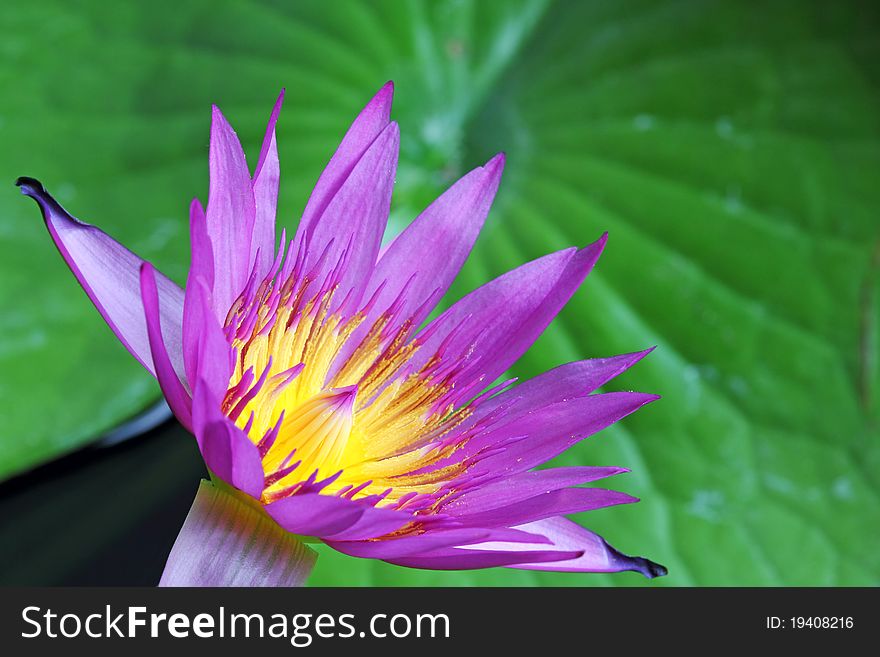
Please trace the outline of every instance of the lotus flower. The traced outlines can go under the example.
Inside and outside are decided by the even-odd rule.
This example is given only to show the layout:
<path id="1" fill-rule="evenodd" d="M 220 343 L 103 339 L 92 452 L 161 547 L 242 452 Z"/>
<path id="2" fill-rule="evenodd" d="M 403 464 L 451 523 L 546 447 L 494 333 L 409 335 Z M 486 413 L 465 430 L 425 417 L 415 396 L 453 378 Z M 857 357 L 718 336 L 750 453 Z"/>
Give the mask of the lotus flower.
<path id="1" fill-rule="evenodd" d="M 202 485 L 162 576 L 162 585 L 289 585 L 302 583 L 315 558 L 299 539 L 318 540 L 345 554 L 417 568 L 468 569 L 498 566 L 570 572 L 638 571 L 648 577 L 666 574 L 663 566 L 618 552 L 599 536 L 562 516 L 638 500 L 626 494 L 580 485 L 627 471 L 616 467 L 535 468 L 657 397 L 629 392 L 591 393 L 643 357 L 648 351 L 566 364 L 516 386 L 512 380 L 492 386 L 544 330 L 592 269 L 606 243 L 606 235 L 583 249 L 567 248 L 525 264 L 476 289 L 424 326 L 469 254 L 498 188 L 505 159 L 501 153 L 454 184 L 382 249 L 398 155 L 399 127 L 389 120 L 393 88 L 390 82 L 360 112 L 317 182 L 292 240 L 275 226 L 279 171 L 275 132 L 283 91 L 272 112 L 253 176 L 236 135 L 217 107 L 213 109 L 209 158 L 210 184 L 206 209 L 195 199 L 190 206 L 191 266 L 184 290 L 103 232 L 70 216 L 35 179 L 19 179 L 22 192 L 37 200 L 54 243 L 100 313 L 128 350 L 158 381 L 172 412 L 195 437 L 213 481 Z"/>

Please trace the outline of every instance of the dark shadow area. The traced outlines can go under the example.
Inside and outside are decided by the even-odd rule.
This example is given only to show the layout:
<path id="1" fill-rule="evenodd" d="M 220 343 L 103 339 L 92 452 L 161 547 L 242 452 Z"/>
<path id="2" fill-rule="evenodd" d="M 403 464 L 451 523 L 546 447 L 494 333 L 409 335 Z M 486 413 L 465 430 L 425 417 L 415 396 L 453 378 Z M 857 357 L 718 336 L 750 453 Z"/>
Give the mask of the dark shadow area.
<path id="1" fill-rule="evenodd" d="M 6 482 L 0 486 L 0 585 L 156 585 L 168 554 L 192 502 L 199 480 L 207 474 L 194 439 L 176 422 L 167 422 L 159 427 L 133 439 L 109 447 L 90 447 Z"/>

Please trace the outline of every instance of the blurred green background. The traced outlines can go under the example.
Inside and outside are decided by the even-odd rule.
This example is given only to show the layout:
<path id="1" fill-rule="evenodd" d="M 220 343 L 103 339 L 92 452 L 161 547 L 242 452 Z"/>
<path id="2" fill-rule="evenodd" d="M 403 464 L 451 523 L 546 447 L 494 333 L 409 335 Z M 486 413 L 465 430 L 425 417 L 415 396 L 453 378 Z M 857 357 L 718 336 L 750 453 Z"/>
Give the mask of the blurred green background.
<path id="1" fill-rule="evenodd" d="M 402 146 L 390 231 L 397 232 L 454 179 L 501 149 L 508 153 L 507 171 L 486 228 L 447 302 L 520 263 L 564 246 L 587 244 L 608 229 L 611 241 L 594 274 L 513 373 L 527 377 L 566 361 L 659 346 L 648 359 L 607 387 L 662 393 L 664 399 L 572 449 L 559 463 L 622 465 L 633 469 L 612 483 L 644 501 L 576 517 L 621 549 L 667 564 L 671 575 L 650 585 L 880 585 L 880 370 L 878 366 L 880 274 L 880 12 L 873 2 L 596 1 L 176 2 L 120 3 L 39 0 L 0 8 L 0 180 L 7 183 L 0 204 L 0 480 L 0 583 L 155 583 L 203 472 L 194 442 L 171 424 L 116 448 L 94 448 L 41 467 L 81 447 L 158 399 L 158 387 L 114 338 L 72 278 L 45 233 L 36 208 L 11 185 L 18 175 L 37 176 L 74 215 L 103 228 L 182 283 L 188 264 L 187 202 L 207 194 L 207 149 L 211 103 L 217 103 L 234 124 L 253 165 L 269 111 L 281 86 L 288 90 L 278 129 L 282 173 L 279 221 L 292 228 L 318 175 L 355 113 L 388 78 L 397 84 L 393 117 L 401 124 Z M 458 573 L 419 572 L 323 551 L 311 583 L 334 585 L 643 585 L 639 575 L 565 575 L 499 570 Z"/>

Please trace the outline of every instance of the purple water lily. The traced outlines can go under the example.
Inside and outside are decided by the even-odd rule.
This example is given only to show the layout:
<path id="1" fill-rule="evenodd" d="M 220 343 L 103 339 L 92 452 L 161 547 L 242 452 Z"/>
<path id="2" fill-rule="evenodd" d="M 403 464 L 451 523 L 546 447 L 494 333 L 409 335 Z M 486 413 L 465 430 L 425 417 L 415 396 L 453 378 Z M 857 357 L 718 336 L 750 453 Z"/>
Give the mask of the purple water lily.
<path id="1" fill-rule="evenodd" d="M 663 566 L 624 554 L 563 515 L 637 501 L 628 494 L 580 485 L 627 471 L 616 467 L 535 468 L 657 397 L 633 392 L 593 392 L 646 355 L 647 351 L 566 364 L 516 386 L 512 380 L 490 387 L 537 338 L 590 272 L 605 245 L 606 235 L 584 249 L 569 248 L 534 260 L 480 287 L 423 326 L 471 251 L 497 191 L 505 159 L 501 153 L 461 178 L 386 247 L 382 249 L 398 155 L 399 127 L 389 119 L 393 89 L 390 82 L 363 108 L 319 178 L 292 241 L 274 225 L 280 172 L 274 131 L 284 93 L 274 107 L 253 175 L 234 131 L 217 108 L 213 110 L 209 154 L 210 185 L 206 210 L 195 199 L 190 207 L 191 265 L 184 290 L 103 232 L 72 217 L 34 179 L 20 178 L 21 191 L 38 202 L 53 240 L 84 289 L 118 338 L 157 380 L 174 414 L 195 436 L 214 483 L 203 483 L 167 564 L 161 584 L 243 584 L 288 585 L 302 583 L 315 558 L 298 538 L 318 539 L 340 552 L 416 568 L 465 569 L 499 566 L 569 572 L 637 571 L 649 577 L 665 574 Z"/>

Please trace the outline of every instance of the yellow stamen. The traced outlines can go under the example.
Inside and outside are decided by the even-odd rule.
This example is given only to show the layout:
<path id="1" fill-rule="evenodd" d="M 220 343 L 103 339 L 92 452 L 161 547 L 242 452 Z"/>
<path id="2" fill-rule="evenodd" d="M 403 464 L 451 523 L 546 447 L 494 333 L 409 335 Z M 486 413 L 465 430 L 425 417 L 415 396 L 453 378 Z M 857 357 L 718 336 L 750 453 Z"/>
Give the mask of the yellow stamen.
<path id="1" fill-rule="evenodd" d="M 468 411 L 436 407 L 450 388 L 444 381 L 432 382 L 426 373 L 438 363 L 435 355 L 418 371 L 402 377 L 401 373 L 419 349 L 418 341 L 407 341 L 412 323 L 406 320 L 390 337 L 385 334 L 391 318 L 385 313 L 371 325 L 344 363 L 334 362 L 365 318 L 360 312 L 345 321 L 331 310 L 335 289 L 308 300 L 303 298 L 310 281 L 303 281 L 295 290 L 288 280 L 280 289 L 273 308 L 272 286 L 261 286 L 250 309 L 237 300 L 227 323 L 248 333 L 232 341 L 238 355 L 229 387 L 231 392 L 249 369 L 255 380 L 268 368 L 265 381 L 235 420 L 242 429 L 250 422 L 249 435 L 256 444 L 277 425 L 277 435 L 262 459 L 268 479 L 263 501 L 287 494 L 283 491 L 310 478 L 319 481 L 340 473 L 322 492 L 332 494 L 357 489 L 356 496 L 386 494 L 385 503 L 391 504 L 410 493 L 431 493 L 456 473 L 454 467 L 418 477 L 406 475 L 446 457 L 453 448 L 436 449 L 432 442 L 438 440 L 467 417 Z M 252 330 L 246 322 L 249 311 L 257 314 Z M 237 390 L 239 399 L 247 391 Z"/>

